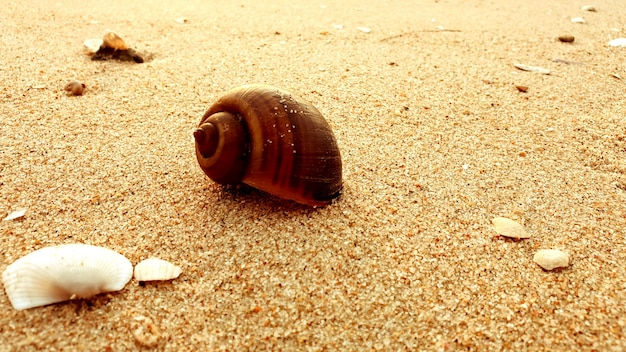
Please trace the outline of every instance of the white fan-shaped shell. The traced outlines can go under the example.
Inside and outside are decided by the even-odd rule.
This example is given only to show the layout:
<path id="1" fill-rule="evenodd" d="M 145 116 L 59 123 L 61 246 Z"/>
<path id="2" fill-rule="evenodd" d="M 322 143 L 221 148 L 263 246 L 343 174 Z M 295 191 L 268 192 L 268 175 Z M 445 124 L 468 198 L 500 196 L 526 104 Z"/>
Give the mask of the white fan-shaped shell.
<path id="1" fill-rule="evenodd" d="M 139 281 L 146 281 L 169 280 L 177 278 L 182 272 L 181 268 L 167 261 L 155 258 L 150 258 L 142 261 L 135 266 L 134 275 L 135 279 Z"/>
<path id="2" fill-rule="evenodd" d="M 7 294 L 14 308 L 20 310 L 78 298 L 88 298 L 99 293 L 122 290 L 132 276 L 133 270 L 131 262 L 124 256 L 112 250 L 106 248 L 82 244 L 69 244 L 39 249 L 19 259 L 7 267 L 1 276 Z"/>

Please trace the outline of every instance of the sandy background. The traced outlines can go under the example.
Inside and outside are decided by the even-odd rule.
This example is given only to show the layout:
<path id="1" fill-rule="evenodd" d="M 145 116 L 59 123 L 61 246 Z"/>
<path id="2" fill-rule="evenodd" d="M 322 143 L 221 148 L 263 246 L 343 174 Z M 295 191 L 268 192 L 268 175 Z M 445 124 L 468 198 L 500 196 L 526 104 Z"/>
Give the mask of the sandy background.
<path id="1" fill-rule="evenodd" d="M 626 48 L 608 48 L 608 40 L 626 36 L 626 4 L 621 0 L 596 0 L 597 13 L 580 11 L 585 2 L 530 0 L 353 1 L 329 2 L 287 1 L 190 1 L 179 4 L 143 1 L 31 1 L 4 3 L 0 10 L 0 218 L 17 209 L 28 209 L 23 220 L 0 222 L 0 270 L 21 256 L 44 246 L 78 242 L 110 247 L 136 263 L 152 255 L 177 263 L 185 270 L 177 281 L 141 286 L 133 279 L 122 292 L 22 311 L 14 311 L 4 293 L 0 294 L 0 350 L 125 351 L 139 348 L 142 343 L 164 351 L 231 350 L 622 350 L 626 348 L 626 98 Z M 331 206 L 315 210 L 247 189 L 225 190 L 204 176 L 195 159 L 191 133 L 208 106 L 226 90 L 247 83 L 265 83 L 291 90 L 313 103 L 328 118 L 343 154 L 344 192 Z M 83 40 L 102 37 L 110 29 L 136 49 L 155 56 L 145 64 L 90 61 L 83 51 Z M 556 247 L 570 253 L 571 265 L 566 269 L 546 273 L 531 260 L 535 250 Z M 521 222 L 534 237 L 520 242 L 498 237 L 490 223 L 498 215 Z M 73 78 L 84 82 L 88 89 L 83 97 L 67 97 L 62 87 Z M 514 69 L 515 62 L 551 69 L 549 76 Z M 576 36 L 573 45 L 555 39 L 564 33 Z M 528 93 L 520 93 L 514 85 L 528 86 Z M 587 24 L 569 22 L 582 15 Z M 579 64 L 552 62 L 557 58 Z M 184 16 L 186 25 L 173 21 Z"/>

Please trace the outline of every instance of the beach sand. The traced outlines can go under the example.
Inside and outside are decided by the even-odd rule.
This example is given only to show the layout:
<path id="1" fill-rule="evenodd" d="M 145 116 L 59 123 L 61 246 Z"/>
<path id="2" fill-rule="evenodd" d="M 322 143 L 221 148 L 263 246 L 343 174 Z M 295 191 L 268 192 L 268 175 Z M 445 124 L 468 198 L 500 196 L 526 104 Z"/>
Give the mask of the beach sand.
<path id="1" fill-rule="evenodd" d="M 580 2 L 479 0 L 310 2 L 304 1 L 189 1 L 182 3 L 135 1 L 82 2 L 33 0 L 0 6 L 0 219 L 18 208 L 28 210 L 22 219 L 0 222 L 0 271 L 19 258 L 39 248 L 67 243 L 85 243 L 111 248 L 136 262 L 155 256 L 183 267 L 178 280 L 141 285 L 134 279 L 121 291 L 22 311 L 14 310 L 5 294 L 0 294 L 0 351 L 122 351 L 143 348 L 166 351 L 321 350 L 487 350 L 620 351 L 626 349 L 626 48 L 608 47 L 609 40 L 626 36 L 626 6 L 622 0 L 595 0 L 596 12 L 582 11 Z M 295 92 L 320 109 L 335 133 L 343 157 L 343 194 L 329 206 L 314 209 L 244 187 L 223 188 L 206 177 L 196 162 L 192 133 L 206 109 L 228 89 L 251 83 L 269 84 Z M 91 61 L 82 48 L 84 40 L 101 37 L 110 30 L 120 35 L 133 48 L 147 55 L 146 63 Z M 537 249 L 559 248 L 570 255 L 569 267 L 546 272 L 532 261 Z M 518 221 L 532 237 L 515 241 L 496 234 L 491 222 L 495 216 Z M 62 88 L 74 79 L 87 85 L 84 96 L 69 97 Z M 518 70 L 515 62 L 550 69 L 549 75 Z M 574 35 L 574 43 L 558 42 L 560 35 Z M 583 16 L 586 24 L 572 23 L 570 18 Z"/>

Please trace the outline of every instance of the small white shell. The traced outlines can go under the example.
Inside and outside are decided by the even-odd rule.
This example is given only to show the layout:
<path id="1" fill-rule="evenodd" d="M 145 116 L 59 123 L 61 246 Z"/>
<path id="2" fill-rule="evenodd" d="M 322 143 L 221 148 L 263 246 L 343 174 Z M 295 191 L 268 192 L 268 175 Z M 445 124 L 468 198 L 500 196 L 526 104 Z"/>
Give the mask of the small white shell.
<path id="1" fill-rule="evenodd" d="M 502 217 L 497 217 L 492 220 L 496 232 L 502 236 L 514 238 L 530 238 L 530 234 L 529 234 L 522 225 L 510 219 Z"/>
<path id="2" fill-rule="evenodd" d="M 572 18 L 571 21 L 573 23 L 577 23 L 582 24 L 586 23 L 586 22 L 583 17 L 574 17 L 576 18 Z"/>
<path id="3" fill-rule="evenodd" d="M 535 263 L 536 263 L 546 270 L 551 270 L 556 268 L 567 267 L 569 264 L 569 257 L 566 253 L 561 251 L 557 249 L 543 249 L 536 252 L 533 259 Z"/>
<path id="4" fill-rule="evenodd" d="M 18 219 L 24 217 L 26 210 L 27 209 L 22 209 L 15 211 L 11 212 L 8 216 L 3 219 L 3 221 L 8 221 Z"/>
<path id="5" fill-rule="evenodd" d="M 135 266 L 134 275 L 135 279 L 139 281 L 148 281 L 171 280 L 177 278 L 182 272 L 181 268 L 167 261 L 155 258 L 150 258 L 142 261 Z"/>
<path id="6" fill-rule="evenodd" d="M 110 249 L 82 244 L 69 244 L 39 249 L 19 259 L 7 267 L 1 276 L 7 294 L 14 308 L 20 310 L 64 301 L 79 298 L 88 298 L 99 293 L 122 290 L 132 276 L 132 265 L 129 260 L 122 255 Z"/>

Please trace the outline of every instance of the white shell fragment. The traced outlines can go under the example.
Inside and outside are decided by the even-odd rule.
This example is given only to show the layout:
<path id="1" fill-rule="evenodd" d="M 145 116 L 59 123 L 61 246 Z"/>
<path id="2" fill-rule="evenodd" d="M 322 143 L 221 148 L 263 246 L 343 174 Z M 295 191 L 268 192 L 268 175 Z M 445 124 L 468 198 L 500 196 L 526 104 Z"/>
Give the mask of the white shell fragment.
<path id="1" fill-rule="evenodd" d="M 370 33 L 371 31 L 371 29 L 367 27 L 357 27 L 357 31 L 358 30 L 364 33 Z"/>
<path id="2" fill-rule="evenodd" d="M 550 70 L 540 67 L 527 65 L 523 64 L 515 63 L 514 66 L 519 69 L 524 71 L 540 73 L 543 74 L 548 75 L 550 74 Z"/>
<path id="3" fill-rule="evenodd" d="M 1 275 L 5 290 L 14 308 L 18 310 L 26 309 L 79 298 L 88 298 L 102 292 L 120 291 L 132 277 L 132 265 L 126 257 L 112 250 L 106 248 L 82 244 L 69 244 L 39 249 L 19 259 L 7 267 Z"/>
<path id="4" fill-rule="evenodd" d="M 17 219 L 21 218 L 25 215 L 26 209 L 21 209 L 12 212 L 2 220 L 4 221 L 8 221 Z"/>
<path id="5" fill-rule="evenodd" d="M 538 251 L 537 251 L 533 258 L 534 262 L 541 266 L 544 270 L 552 270 L 558 268 L 567 267 L 569 264 L 569 258 L 568 254 L 557 249 L 543 249 Z"/>
<path id="6" fill-rule="evenodd" d="M 85 49 L 88 54 L 95 54 L 103 43 L 103 39 L 88 39 L 84 41 L 83 45 Z"/>
<path id="7" fill-rule="evenodd" d="M 572 23 L 576 23 L 583 24 L 587 22 L 583 19 L 585 18 L 579 17 L 574 17 L 576 18 L 572 18 L 571 21 Z"/>
<path id="8" fill-rule="evenodd" d="M 617 38 L 610 41 L 609 41 L 608 45 L 612 47 L 626 47 L 626 38 Z"/>
<path id="9" fill-rule="evenodd" d="M 496 232 L 502 236 L 513 238 L 530 238 L 530 235 L 525 229 L 522 225 L 510 219 L 502 217 L 497 217 L 492 220 Z"/>
<path id="10" fill-rule="evenodd" d="M 595 7 L 591 5 L 586 5 L 581 7 L 581 10 L 586 11 L 595 12 L 597 11 Z"/>
<path id="11" fill-rule="evenodd" d="M 135 279 L 139 281 L 150 281 L 171 280 L 177 278 L 182 272 L 181 268 L 167 261 L 155 258 L 150 258 L 142 261 L 135 266 L 134 275 Z"/>

